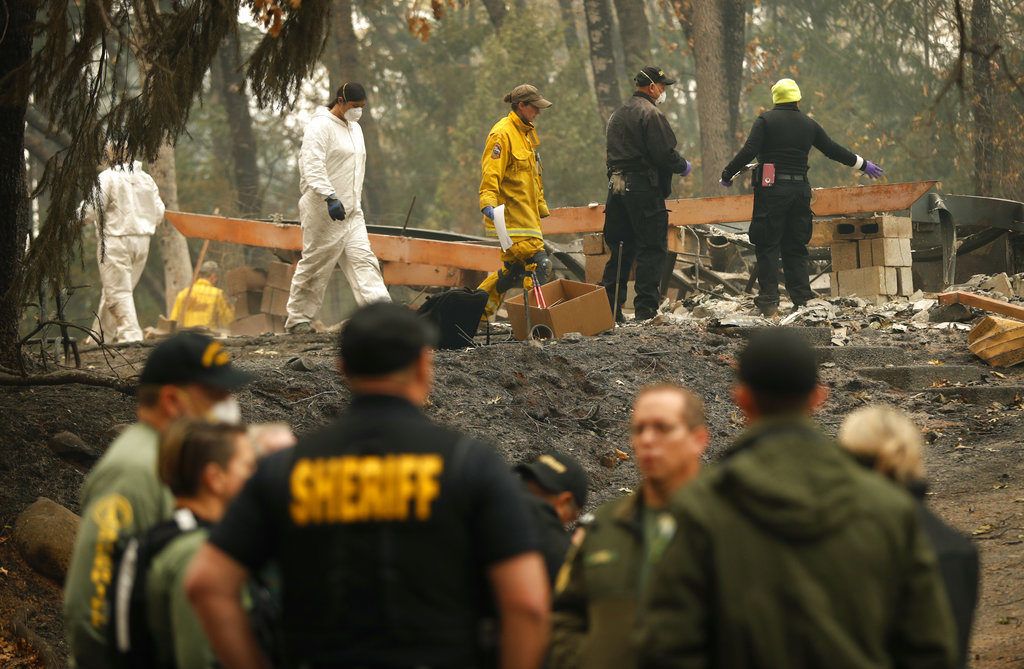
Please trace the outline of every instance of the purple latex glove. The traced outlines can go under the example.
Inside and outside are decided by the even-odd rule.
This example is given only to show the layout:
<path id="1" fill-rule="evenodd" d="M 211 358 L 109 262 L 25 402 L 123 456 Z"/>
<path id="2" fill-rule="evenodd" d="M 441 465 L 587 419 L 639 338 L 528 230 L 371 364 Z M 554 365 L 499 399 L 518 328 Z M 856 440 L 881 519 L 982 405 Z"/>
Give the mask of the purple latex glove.
<path id="1" fill-rule="evenodd" d="M 732 180 L 720 179 L 720 185 L 726 188 L 730 188 L 732 185 Z"/>
<path id="2" fill-rule="evenodd" d="M 863 170 L 870 178 L 875 179 L 881 177 L 884 173 L 884 171 L 881 167 L 866 159 Z"/>
<path id="3" fill-rule="evenodd" d="M 692 163 L 684 159 L 685 167 L 681 175 L 683 177 L 687 177 L 692 171 Z"/>

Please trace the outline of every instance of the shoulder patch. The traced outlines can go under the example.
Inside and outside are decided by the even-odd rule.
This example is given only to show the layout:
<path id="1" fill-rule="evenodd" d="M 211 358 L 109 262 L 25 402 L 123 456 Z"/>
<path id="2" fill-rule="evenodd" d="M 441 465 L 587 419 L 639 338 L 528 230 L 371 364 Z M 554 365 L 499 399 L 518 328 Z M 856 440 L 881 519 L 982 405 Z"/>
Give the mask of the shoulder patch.
<path id="1" fill-rule="evenodd" d="M 491 158 L 496 159 L 500 158 L 502 150 L 500 143 L 495 143 L 491 152 Z"/>

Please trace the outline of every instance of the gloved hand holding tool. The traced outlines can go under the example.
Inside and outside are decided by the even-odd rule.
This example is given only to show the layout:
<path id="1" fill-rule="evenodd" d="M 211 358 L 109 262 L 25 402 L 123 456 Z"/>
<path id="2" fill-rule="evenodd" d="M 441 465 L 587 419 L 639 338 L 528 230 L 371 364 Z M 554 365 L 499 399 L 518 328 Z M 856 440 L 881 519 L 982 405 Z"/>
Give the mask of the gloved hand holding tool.
<path id="1" fill-rule="evenodd" d="M 344 207 L 340 200 L 338 200 L 336 196 L 332 194 L 326 201 L 327 206 L 330 218 L 337 221 L 343 221 L 346 217 L 346 212 Z"/>
<path id="2" fill-rule="evenodd" d="M 495 219 L 494 214 L 494 207 L 489 205 L 484 207 L 481 211 L 486 217 L 492 221 L 496 220 Z"/>
<path id="3" fill-rule="evenodd" d="M 865 159 L 863 170 L 870 178 L 875 179 L 880 178 L 884 174 L 884 170 L 879 166 L 871 161 Z"/>

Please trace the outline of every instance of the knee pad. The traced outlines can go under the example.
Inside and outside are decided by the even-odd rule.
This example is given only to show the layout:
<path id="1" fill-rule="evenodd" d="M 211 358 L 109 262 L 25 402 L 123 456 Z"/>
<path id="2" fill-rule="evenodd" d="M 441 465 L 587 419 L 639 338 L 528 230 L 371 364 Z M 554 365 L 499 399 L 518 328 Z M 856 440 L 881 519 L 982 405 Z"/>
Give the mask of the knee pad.
<path id="1" fill-rule="evenodd" d="M 552 267 L 551 259 L 545 251 L 540 251 L 530 258 L 526 263 L 535 265 L 535 273 L 538 285 L 542 285 L 548 282 L 551 277 Z"/>
<path id="2" fill-rule="evenodd" d="M 496 284 L 496 289 L 499 293 L 503 293 L 512 288 L 517 287 L 521 287 L 522 279 L 525 273 L 522 265 L 518 263 L 511 264 L 507 263 L 498 271 L 498 278 Z"/>

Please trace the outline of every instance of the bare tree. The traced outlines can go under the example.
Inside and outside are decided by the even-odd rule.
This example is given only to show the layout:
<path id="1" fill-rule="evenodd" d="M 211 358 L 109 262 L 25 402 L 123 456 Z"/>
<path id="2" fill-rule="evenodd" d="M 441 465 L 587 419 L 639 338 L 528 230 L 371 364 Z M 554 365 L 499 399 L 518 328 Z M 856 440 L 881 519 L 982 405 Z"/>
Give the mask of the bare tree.
<path id="1" fill-rule="evenodd" d="M 611 9 L 608 0 L 583 0 L 588 36 L 590 61 L 592 70 L 598 111 L 602 119 L 606 120 L 621 102 L 617 74 L 618 69 L 612 42 L 612 22 Z"/>
<path id="2" fill-rule="evenodd" d="M 732 140 L 729 134 L 730 116 L 728 84 L 725 77 L 726 49 L 725 23 L 721 4 L 716 0 L 692 0 L 692 38 L 696 69 L 697 98 L 701 148 L 701 182 L 703 193 L 709 194 L 715 191 L 720 171 L 731 158 L 730 151 Z"/>
<path id="3" fill-rule="evenodd" d="M 234 186 L 239 215 L 246 216 L 258 214 L 261 209 L 256 139 L 253 130 L 253 123 L 250 107 L 250 99 L 246 90 L 240 40 L 237 29 L 229 32 L 226 42 L 220 50 L 211 72 L 215 85 L 219 92 L 226 114 L 230 136 L 230 147 Z"/>
<path id="4" fill-rule="evenodd" d="M 507 8 L 504 0 L 482 0 L 489 17 L 496 31 L 500 29 L 507 14 Z"/>
<path id="5" fill-rule="evenodd" d="M 166 219 L 158 225 L 156 235 L 159 245 L 164 271 L 164 292 L 166 315 L 170 315 L 177 293 L 189 286 L 192 278 L 192 262 L 186 238 Z M 166 143 L 161 149 L 155 161 L 149 165 L 149 169 L 167 209 L 174 210 L 178 209 L 177 185 L 174 147 Z"/>
<path id="6" fill-rule="evenodd" d="M 971 107 L 974 119 L 974 134 L 973 138 L 974 168 L 973 176 L 976 194 L 984 196 L 992 196 L 994 188 L 994 155 L 996 128 L 995 105 L 995 85 L 991 57 L 995 50 L 996 40 L 991 0 L 973 0 L 970 14 L 970 28 L 972 49 L 970 58 L 971 70 Z"/>
<path id="7" fill-rule="evenodd" d="M 645 65 L 649 65 L 651 36 L 644 0 L 614 0 L 614 4 L 622 43 L 627 74 L 634 75 Z"/>

